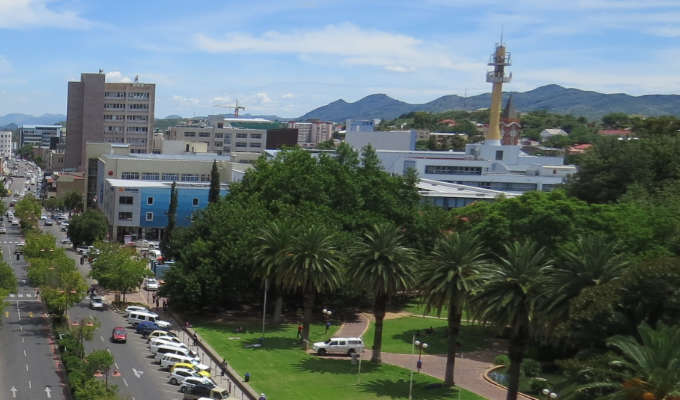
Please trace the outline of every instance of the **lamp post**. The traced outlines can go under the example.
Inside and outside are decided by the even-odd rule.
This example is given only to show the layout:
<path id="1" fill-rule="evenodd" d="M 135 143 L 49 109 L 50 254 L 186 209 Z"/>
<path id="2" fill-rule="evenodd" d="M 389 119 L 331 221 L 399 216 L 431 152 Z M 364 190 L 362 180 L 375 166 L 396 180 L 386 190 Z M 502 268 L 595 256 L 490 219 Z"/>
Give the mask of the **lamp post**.
<path id="1" fill-rule="evenodd" d="M 326 308 L 325 307 L 322 311 L 322 313 L 324 316 L 326 331 L 327 334 L 329 327 L 329 321 L 332 314 L 332 311 Z"/>
<path id="2" fill-rule="evenodd" d="M 264 340 L 265 330 L 266 307 L 267 303 L 268 281 L 268 280 L 269 279 L 265 278 L 265 286 L 263 303 L 262 326 L 262 336 L 261 340 L 263 345 Z"/>
<path id="3" fill-rule="evenodd" d="M 540 392 L 545 396 L 546 400 L 550 399 L 551 400 L 555 400 L 559 397 L 557 393 L 553 392 L 548 388 L 545 388 Z"/>
<path id="4" fill-rule="evenodd" d="M 422 354 L 423 350 L 427 349 L 429 345 L 427 343 L 419 341 L 420 340 L 416 340 L 414 335 L 412 345 L 412 350 L 417 347 L 419 351 L 419 355 L 418 360 L 416 366 L 419 374 L 422 367 Z M 409 391 L 409 400 L 412 400 L 413 382 L 413 372 L 412 369 L 410 374 Z"/>

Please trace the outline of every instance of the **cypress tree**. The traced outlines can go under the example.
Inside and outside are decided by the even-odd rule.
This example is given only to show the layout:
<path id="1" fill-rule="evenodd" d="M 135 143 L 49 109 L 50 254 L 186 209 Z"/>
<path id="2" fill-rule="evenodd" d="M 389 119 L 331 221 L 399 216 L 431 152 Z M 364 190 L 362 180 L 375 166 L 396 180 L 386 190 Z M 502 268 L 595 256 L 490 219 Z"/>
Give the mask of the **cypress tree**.
<path id="1" fill-rule="evenodd" d="M 163 254 L 166 258 L 172 258 L 173 256 L 171 247 L 172 231 L 174 230 L 176 223 L 176 216 L 178 199 L 177 194 L 176 183 L 177 182 L 173 181 L 171 188 L 169 208 L 167 213 L 168 217 L 168 223 L 164 232 L 162 240 L 160 244 L 161 249 Z"/>
<path id="2" fill-rule="evenodd" d="M 217 166 L 215 159 L 212 166 L 210 183 L 209 198 L 209 203 L 214 203 L 219 200 L 220 188 L 220 179 L 219 172 Z"/>

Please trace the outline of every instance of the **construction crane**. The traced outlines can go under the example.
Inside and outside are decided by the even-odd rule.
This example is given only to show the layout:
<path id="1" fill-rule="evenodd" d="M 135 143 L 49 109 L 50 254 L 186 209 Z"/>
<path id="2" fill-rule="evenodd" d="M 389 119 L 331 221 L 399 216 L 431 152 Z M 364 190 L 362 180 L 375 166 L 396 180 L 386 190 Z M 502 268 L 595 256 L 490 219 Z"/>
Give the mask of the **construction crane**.
<path id="1" fill-rule="evenodd" d="M 238 100 L 236 98 L 235 105 L 223 104 L 215 104 L 215 107 L 230 108 L 234 109 L 234 114 L 235 118 L 239 118 L 239 110 L 246 110 L 245 106 L 243 106 L 239 105 Z"/>

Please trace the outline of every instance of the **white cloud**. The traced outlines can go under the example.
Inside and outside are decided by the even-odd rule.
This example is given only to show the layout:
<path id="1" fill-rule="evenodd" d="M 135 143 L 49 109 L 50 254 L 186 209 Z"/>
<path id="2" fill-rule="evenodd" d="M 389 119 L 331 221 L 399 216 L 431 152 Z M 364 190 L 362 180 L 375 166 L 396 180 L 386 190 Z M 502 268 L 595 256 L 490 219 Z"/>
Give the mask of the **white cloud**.
<path id="1" fill-rule="evenodd" d="M 329 25 L 319 30 L 286 32 L 270 31 L 257 36 L 246 33 L 231 33 L 222 38 L 216 38 L 201 34 L 195 35 L 195 44 L 201 50 L 213 53 L 264 53 L 326 56 L 339 56 L 344 64 L 372 66 L 405 72 L 421 68 L 438 68 L 458 70 L 468 70 L 472 63 L 466 60 L 455 60 L 450 57 L 451 50 L 407 35 L 376 30 L 363 29 L 353 24 L 346 24 Z"/>
<path id="2" fill-rule="evenodd" d="M 128 83 L 132 82 L 132 80 L 129 76 L 125 76 L 119 71 L 111 71 L 105 73 L 105 78 L 107 82 L 113 82 Z"/>
<path id="3" fill-rule="evenodd" d="M 271 103 L 272 101 L 268 94 L 263 92 L 259 92 L 261 93 L 256 93 L 255 97 L 256 103 L 261 105 Z"/>
<path id="4" fill-rule="evenodd" d="M 186 97 L 177 95 L 173 95 L 171 98 L 173 101 L 181 105 L 198 105 L 200 104 L 200 100 L 196 98 Z"/>
<path id="5" fill-rule="evenodd" d="M 286 99 L 291 99 L 295 97 L 296 96 L 292 93 L 286 93 L 282 95 L 281 98 Z"/>
<path id="6" fill-rule="evenodd" d="M 11 28 L 45 27 L 71 29 L 89 29 L 93 23 L 79 16 L 78 14 L 72 11 L 55 11 L 48 8 L 48 4 L 51 0 L 0 0 L 0 28 Z"/>
<path id="7" fill-rule="evenodd" d="M 8 73 L 12 71 L 12 66 L 11 64 L 4 56 L 0 55 L 0 74 L 4 74 Z"/>

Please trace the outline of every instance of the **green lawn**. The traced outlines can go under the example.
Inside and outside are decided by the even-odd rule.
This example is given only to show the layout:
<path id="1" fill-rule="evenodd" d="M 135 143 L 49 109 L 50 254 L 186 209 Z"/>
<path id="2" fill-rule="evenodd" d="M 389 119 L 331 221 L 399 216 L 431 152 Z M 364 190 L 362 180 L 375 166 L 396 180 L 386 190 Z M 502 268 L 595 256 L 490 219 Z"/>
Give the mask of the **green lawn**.
<path id="1" fill-rule="evenodd" d="M 447 352 L 448 345 L 447 340 L 447 321 L 445 320 L 412 316 L 400 318 L 385 320 L 383 327 L 383 336 L 382 351 L 396 353 L 411 353 L 413 336 L 419 331 L 420 340 L 426 342 L 429 346 L 426 353 L 435 354 L 443 354 Z M 462 347 L 462 351 L 474 351 L 488 348 L 496 333 L 492 328 L 476 325 L 465 325 L 461 326 L 460 336 L 458 340 Z M 372 322 L 363 338 L 367 347 L 371 347 L 373 343 L 375 325 Z M 435 330 L 433 334 L 427 335 L 425 330 L 431 327 Z"/>
<path id="2" fill-rule="evenodd" d="M 251 384 L 256 391 L 266 393 L 268 398 L 280 400 L 321 399 L 325 400 L 364 399 L 404 399 L 408 398 L 409 370 L 387 365 L 377 365 L 364 361 L 361 365 L 361 381 L 358 383 L 357 366 L 351 364 L 349 358 L 323 359 L 305 353 L 296 341 L 296 325 L 284 325 L 274 330 L 267 330 L 264 348 L 245 348 L 250 344 L 256 343 L 260 335 L 256 326 L 243 326 L 249 333 L 235 333 L 235 328 L 244 324 L 235 323 L 225 324 L 203 323 L 195 323 L 194 327 L 209 343 L 217 351 L 243 376 L 248 371 L 251 375 Z M 423 374 L 414 376 L 414 399 L 459 399 L 458 389 L 437 387 L 441 381 Z M 322 325 L 313 325 L 311 338 L 316 341 L 323 340 L 334 334 L 337 325 L 327 335 Z M 460 400 L 479 400 L 484 399 L 475 394 L 461 389 Z"/>
<path id="3" fill-rule="evenodd" d="M 411 313 L 415 315 L 421 316 L 425 315 L 430 316 L 444 318 L 448 318 L 448 310 L 446 307 L 442 309 L 441 315 L 437 314 L 437 310 L 432 310 L 428 313 L 425 313 L 425 305 L 419 302 L 419 300 L 413 300 L 405 305 L 402 311 L 406 311 Z"/>

